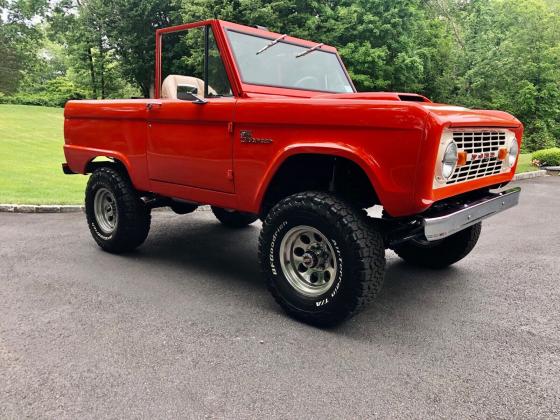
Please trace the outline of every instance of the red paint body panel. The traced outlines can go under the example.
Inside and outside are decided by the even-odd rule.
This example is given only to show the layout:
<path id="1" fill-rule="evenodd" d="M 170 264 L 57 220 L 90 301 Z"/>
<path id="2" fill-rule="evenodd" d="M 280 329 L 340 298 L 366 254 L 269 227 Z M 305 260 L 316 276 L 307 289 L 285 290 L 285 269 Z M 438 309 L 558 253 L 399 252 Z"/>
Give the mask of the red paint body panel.
<path id="1" fill-rule="evenodd" d="M 148 132 L 148 145 L 147 152 L 148 168 L 151 180 L 170 183 L 211 190 L 232 193 L 234 192 L 234 185 L 232 180 L 226 177 L 228 171 L 233 170 L 232 153 L 232 139 L 228 131 L 228 125 L 233 119 L 233 113 L 236 102 L 234 98 L 218 98 L 204 106 L 180 100 L 162 100 L 150 113 Z"/>
<path id="2" fill-rule="evenodd" d="M 161 51 L 161 34 L 204 25 L 211 25 L 235 94 L 234 98 L 208 98 L 208 104 L 198 105 L 188 101 L 161 99 L 97 101 L 70 101 L 65 108 L 65 155 L 70 168 L 75 172 L 84 173 L 87 163 L 99 155 L 113 157 L 125 163 L 136 189 L 177 198 L 250 212 L 258 213 L 268 186 L 277 170 L 289 156 L 312 153 L 345 157 L 361 167 L 370 180 L 383 206 L 392 216 L 405 216 L 420 213 L 439 200 L 469 191 L 511 181 L 514 171 L 445 187 L 432 189 L 440 139 L 443 130 L 449 127 L 506 127 L 514 131 L 520 145 L 523 129 L 522 124 L 509 114 L 497 111 L 483 111 L 432 103 L 426 98 L 417 95 L 413 101 L 402 101 L 402 94 L 385 92 L 331 94 L 293 89 L 248 85 L 241 82 L 224 31 L 229 28 L 274 39 L 278 34 L 221 21 L 214 20 L 157 31 L 158 51 Z M 241 133 L 248 129 L 254 138 L 273 139 L 269 144 L 241 143 Z M 317 43 L 288 37 L 290 42 L 311 47 Z M 161 65 L 158 54 L 156 69 L 157 80 L 161 79 Z M 336 53 L 333 47 L 323 47 Z M 159 98 L 159 82 L 156 91 Z"/>

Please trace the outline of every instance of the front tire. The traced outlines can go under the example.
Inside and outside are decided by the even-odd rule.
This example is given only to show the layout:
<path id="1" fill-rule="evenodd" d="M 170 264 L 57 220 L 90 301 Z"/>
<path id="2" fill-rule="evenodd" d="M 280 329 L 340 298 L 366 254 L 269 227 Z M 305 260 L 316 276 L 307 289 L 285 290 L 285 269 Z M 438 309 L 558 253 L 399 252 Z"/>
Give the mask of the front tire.
<path id="1" fill-rule="evenodd" d="M 150 210 L 146 207 L 133 187 L 127 175 L 111 167 L 101 167 L 93 172 L 89 179 L 86 189 L 85 204 L 87 222 L 91 233 L 95 241 L 103 250 L 113 253 L 121 253 L 133 250 L 144 242 L 149 232 L 151 219 Z"/>
<path id="2" fill-rule="evenodd" d="M 385 256 L 382 236 L 368 224 L 361 212 L 335 196 L 320 192 L 303 192 L 285 198 L 272 209 L 265 220 L 259 241 L 259 258 L 262 271 L 268 282 L 269 289 L 277 302 L 292 317 L 311 324 L 322 326 L 334 325 L 351 317 L 365 307 L 377 294 L 382 287 L 385 264 Z"/>
<path id="3" fill-rule="evenodd" d="M 397 254 L 401 258 L 407 262 L 419 266 L 429 268 L 439 269 L 447 267 L 459 261 L 468 255 L 474 248 L 479 238 L 481 231 L 481 222 L 456 233 L 433 244 L 426 244 L 417 242 L 413 240 L 397 246 L 393 249 Z"/>
<path id="4" fill-rule="evenodd" d="M 231 228 L 236 229 L 245 227 L 255 222 L 258 218 L 258 216 L 253 214 L 224 209 L 218 207 L 212 206 L 211 209 L 216 218 L 225 226 Z"/>

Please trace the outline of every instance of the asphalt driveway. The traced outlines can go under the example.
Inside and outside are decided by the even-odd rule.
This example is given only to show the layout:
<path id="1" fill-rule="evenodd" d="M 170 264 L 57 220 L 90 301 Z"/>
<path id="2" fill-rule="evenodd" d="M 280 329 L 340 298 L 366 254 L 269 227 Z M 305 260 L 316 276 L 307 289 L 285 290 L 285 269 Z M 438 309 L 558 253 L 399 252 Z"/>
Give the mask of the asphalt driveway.
<path id="1" fill-rule="evenodd" d="M 115 256 L 101 252 L 90 237 L 83 214 L 32 215 L 0 213 L 0 418 L 102 418 L 362 418 L 366 417 L 395 418 L 457 417 L 498 418 L 558 418 L 560 411 L 560 176 L 518 182 L 524 188 L 520 205 L 485 222 L 480 243 L 469 257 L 446 271 L 412 269 L 389 252 L 385 288 L 376 303 L 350 322 L 329 331 L 312 328 L 287 318 L 270 297 L 259 276 L 256 257 L 258 225 L 236 233 L 221 227 L 207 211 L 179 217 L 169 212 L 154 212 L 153 228 L 145 245 L 129 256 Z"/>

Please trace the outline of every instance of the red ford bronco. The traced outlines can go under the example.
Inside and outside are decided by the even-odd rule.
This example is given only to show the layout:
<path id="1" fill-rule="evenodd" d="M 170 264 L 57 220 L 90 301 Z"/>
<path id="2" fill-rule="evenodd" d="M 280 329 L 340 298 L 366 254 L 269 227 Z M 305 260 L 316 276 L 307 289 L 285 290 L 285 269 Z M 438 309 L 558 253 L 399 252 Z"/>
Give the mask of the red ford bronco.
<path id="1" fill-rule="evenodd" d="M 259 242 L 260 267 L 274 297 L 288 314 L 319 326 L 337 323 L 356 313 L 379 292 L 383 282 L 386 248 L 392 249 L 406 262 L 433 268 L 447 267 L 463 258 L 474 248 L 481 231 L 481 220 L 517 204 L 520 188 L 500 189 L 513 179 L 524 126 L 514 117 L 502 111 L 476 110 L 434 103 L 420 95 L 407 93 L 357 92 L 334 47 L 216 19 L 157 30 L 154 99 L 71 101 L 65 107 L 65 173 L 91 174 L 85 196 L 87 223 L 98 246 L 113 254 L 129 251 L 143 244 L 149 232 L 151 208 L 167 206 L 180 215 L 192 212 L 200 205 L 209 204 L 218 220 L 229 228 L 241 228 L 261 219 L 263 224 Z M 377 205 L 384 207 L 382 217 L 370 218 L 364 209 Z"/>

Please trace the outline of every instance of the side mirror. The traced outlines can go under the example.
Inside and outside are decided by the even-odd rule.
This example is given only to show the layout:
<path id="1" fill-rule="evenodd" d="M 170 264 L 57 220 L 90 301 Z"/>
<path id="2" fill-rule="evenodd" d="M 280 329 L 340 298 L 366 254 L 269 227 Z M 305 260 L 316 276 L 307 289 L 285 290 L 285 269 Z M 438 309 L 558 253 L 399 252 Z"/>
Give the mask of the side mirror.
<path id="1" fill-rule="evenodd" d="M 193 102 L 193 103 L 202 105 L 207 103 L 208 101 L 205 99 L 191 92 L 183 94 L 182 94 L 180 99 Z"/>
<path id="2" fill-rule="evenodd" d="M 198 104 L 204 104 L 208 101 L 202 98 L 197 95 L 197 87 L 190 85 L 183 85 L 181 84 L 177 86 L 177 99 L 188 101 Z"/>

